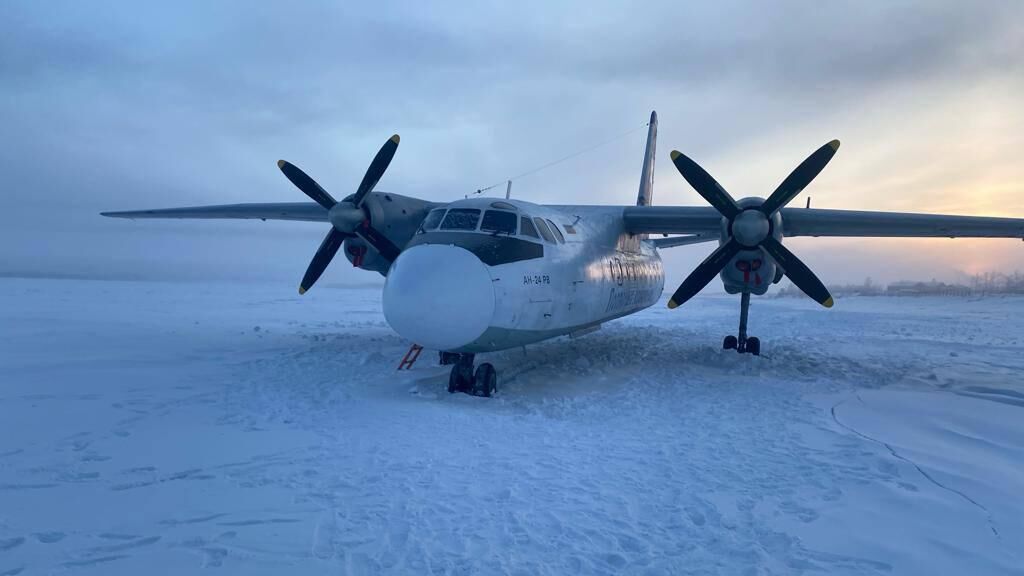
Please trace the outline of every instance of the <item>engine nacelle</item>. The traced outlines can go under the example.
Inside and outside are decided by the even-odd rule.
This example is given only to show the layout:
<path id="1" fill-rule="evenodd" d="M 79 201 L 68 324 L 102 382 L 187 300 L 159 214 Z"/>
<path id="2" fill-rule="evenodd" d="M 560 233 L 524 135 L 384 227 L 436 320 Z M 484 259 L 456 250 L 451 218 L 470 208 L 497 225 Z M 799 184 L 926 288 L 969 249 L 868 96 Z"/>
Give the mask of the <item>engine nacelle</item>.
<path id="1" fill-rule="evenodd" d="M 746 291 L 756 295 L 763 295 L 771 284 L 778 282 L 782 276 L 781 270 L 770 256 L 760 248 L 740 251 L 721 272 L 720 277 L 727 293 L 734 294 Z M 783 238 L 782 233 L 782 217 L 780 212 L 776 212 L 771 218 L 771 235 L 781 242 Z M 741 208 L 759 207 L 765 199 L 754 197 L 740 199 L 737 203 Z M 728 221 L 723 217 L 720 245 L 728 241 L 731 235 Z"/>
<path id="2" fill-rule="evenodd" d="M 356 237 L 350 237 L 344 241 L 342 249 L 345 256 L 353 266 L 366 270 L 375 271 L 385 275 L 390 266 L 390 262 L 386 261 L 375 249 L 367 244 L 362 238 Z"/>
<path id="3" fill-rule="evenodd" d="M 370 192 L 363 201 L 363 207 L 366 211 L 374 228 L 383 234 L 400 249 L 404 248 L 412 237 L 429 211 L 441 204 L 395 194 L 383 192 Z M 343 246 L 344 255 L 354 266 L 367 270 L 375 271 L 386 276 L 391 263 L 381 256 L 374 248 L 358 237 L 345 239 Z"/>

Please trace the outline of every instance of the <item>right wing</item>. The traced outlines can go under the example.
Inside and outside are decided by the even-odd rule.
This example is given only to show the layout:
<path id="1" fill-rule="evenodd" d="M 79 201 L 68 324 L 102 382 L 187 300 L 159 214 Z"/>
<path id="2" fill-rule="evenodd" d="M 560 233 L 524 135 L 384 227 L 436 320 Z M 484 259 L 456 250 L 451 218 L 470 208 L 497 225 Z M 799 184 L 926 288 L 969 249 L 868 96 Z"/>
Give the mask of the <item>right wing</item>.
<path id="1" fill-rule="evenodd" d="M 251 203 L 159 209 L 132 211 L 101 212 L 102 216 L 132 219 L 157 218 L 182 219 L 248 219 L 328 222 L 328 211 L 315 202 L 292 202 L 290 203 Z"/>

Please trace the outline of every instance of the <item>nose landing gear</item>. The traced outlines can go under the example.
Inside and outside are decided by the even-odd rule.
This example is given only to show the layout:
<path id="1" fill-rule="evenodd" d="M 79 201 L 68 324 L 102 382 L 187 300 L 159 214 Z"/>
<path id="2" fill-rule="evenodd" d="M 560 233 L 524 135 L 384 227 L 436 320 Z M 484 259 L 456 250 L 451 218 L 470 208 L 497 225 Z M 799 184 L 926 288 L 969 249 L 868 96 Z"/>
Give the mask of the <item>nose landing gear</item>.
<path id="1" fill-rule="evenodd" d="M 748 353 L 756 356 L 760 356 L 760 341 L 758 337 L 747 337 L 747 323 L 750 301 L 750 292 L 744 290 L 741 294 L 741 310 L 738 336 L 727 335 L 723 342 L 723 349 L 734 349 L 739 353 Z"/>
<path id="2" fill-rule="evenodd" d="M 491 397 L 496 393 L 497 387 L 496 369 L 489 363 L 484 363 L 477 367 L 474 374 L 474 354 L 458 354 L 450 373 L 448 388 L 448 393 L 462 392 L 473 395 Z"/>

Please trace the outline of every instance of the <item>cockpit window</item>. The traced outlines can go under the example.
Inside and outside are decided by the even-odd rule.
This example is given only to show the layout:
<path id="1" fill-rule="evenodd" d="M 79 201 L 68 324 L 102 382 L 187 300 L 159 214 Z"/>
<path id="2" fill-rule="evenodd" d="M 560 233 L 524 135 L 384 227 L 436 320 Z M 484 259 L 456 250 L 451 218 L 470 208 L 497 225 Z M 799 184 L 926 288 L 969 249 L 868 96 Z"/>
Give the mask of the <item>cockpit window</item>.
<path id="1" fill-rule="evenodd" d="M 448 212 L 441 225 L 441 230 L 475 230 L 480 219 L 481 210 L 477 209 L 451 209 Z"/>
<path id="2" fill-rule="evenodd" d="M 520 234 L 524 236 L 528 236 L 539 239 L 540 238 L 537 232 L 536 228 L 533 223 L 529 218 L 530 217 L 522 216 L 521 221 Z"/>
<path id="3" fill-rule="evenodd" d="M 496 210 L 489 210 L 484 213 L 480 228 L 481 232 L 492 232 L 495 234 L 500 234 L 515 235 L 517 227 L 518 216 L 514 213 Z"/>
<path id="4" fill-rule="evenodd" d="M 437 229 L 443 218 L 445 213 L 445 209 L 436 209 L 429 212 L 429 213 L 423 221 L 421 225 L 420 232 L 421 233 L 432 230 Z"/>
<path id="5" fill-rule="evenodd" d="M 556 242 L 552 234 L 545 223 L 541 218 L 537 217 L 538 218 L 534 218 L 534 222 L 537 228 L 544 240 L 550 243 L 555 244 Z"/>
<path id="6" fill-rule="evenodd" d="M 560 243 L 565 244 L 565 239 L 561 232 L 555 223 L 550 220 L 546 220 L 549 227 L 552 232 L 556 237 Z"/>

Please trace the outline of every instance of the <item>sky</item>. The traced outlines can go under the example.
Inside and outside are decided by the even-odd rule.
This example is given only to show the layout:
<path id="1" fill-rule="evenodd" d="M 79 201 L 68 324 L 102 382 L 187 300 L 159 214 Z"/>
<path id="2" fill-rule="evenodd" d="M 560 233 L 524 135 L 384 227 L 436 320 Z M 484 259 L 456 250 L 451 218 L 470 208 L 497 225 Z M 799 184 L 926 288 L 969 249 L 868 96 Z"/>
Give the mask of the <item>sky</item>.
<path id="1" fill-rule="evenodd" d="M 550 2 L 85 2 L 5 2 L 0 29 L 0 199 L 0 273 L 178 280 L 266 280 L 295 286 L 326 231 L 324 223 L 129 221 L 101 218 L 97 212 L 220 203 L 307 200 L 275 167 L 280 157 L 298 164 L 338 198 L 354 191 L 376 149 L 394 132 L 402 136 L 399 152 L 377 188 L 442 202 L 629 132 L 604 146 L 513 182 L 513 196 L 540 203 L 632 204 L 639 184 L 647 115 L 657 109 L 660 121 L 654 204 L 703 205 L 667 159 L 676 148 L 702 163 L 734 196 L 767 195 L 810 152 L 835 137 L 843 142 L 835 159 L 795 203 L 811 195 L 813 207 L 951 213 L 1024 217 L 1024 2 L 955 1 L 638 3 Z M 936 278 L 950 281 L 974 272 L 1024 270 L 1024 244 L 1017 240 L 907 240 L 794 238 L 786 243 L 828 283 Z M 675 286 L 712 248 L 707 244 L 664 251 L 669 286 Z M 373 283 L 381 278 L 338 260 L 320 283 Z"/>

